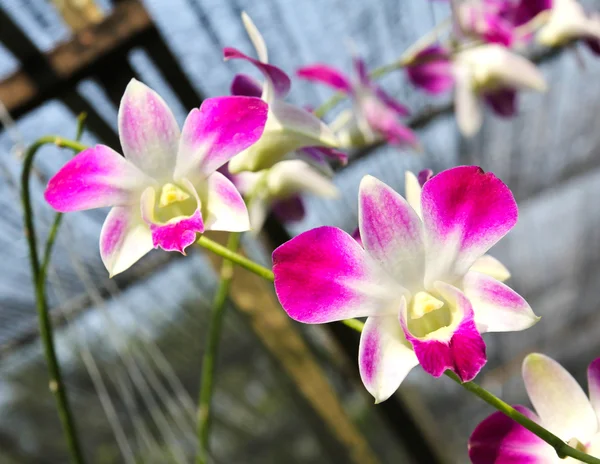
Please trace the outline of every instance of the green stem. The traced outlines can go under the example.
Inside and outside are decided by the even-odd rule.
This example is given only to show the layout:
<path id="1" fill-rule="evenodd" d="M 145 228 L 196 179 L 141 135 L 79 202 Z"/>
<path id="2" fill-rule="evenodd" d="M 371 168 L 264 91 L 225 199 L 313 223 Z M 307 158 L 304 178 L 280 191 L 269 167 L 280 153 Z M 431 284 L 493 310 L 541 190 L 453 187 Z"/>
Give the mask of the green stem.
<path id="1" fill-rule="evenodd" d="M 39 139 L 26 151 L 21 180 L 22 186 L 21 196 L 24 213 L 25 234 L 28 242 L 31 268 L 41 337 L 47 364 L 49 376 L 49 390 L 54 394 L 57 407 L 72 462 L 76 464 L 84 463 L 83 453 L 79 442 L 73 417 L 68 401 L 60 368 L 56 355 L 53 335 L 46 296 L 44 275 L 47 264 L 41 267 L 37 249 L 37 243 L 30 194 L 30 174 L 36 153 L 43 145 L 52 143 L 79 151 L 86 147 L 73 141 L 65 141 L 55 136 L 47 136 Z"/>
<path id="2" fill-rule="evenodd" d="M 225 258 L 222 264 L 220 272 L 220 281 L 213 302 L 211 317 L 208 329 L 208 336 L 205 342 L 205 348 L 203 356 L 201 379 L 197 417 L 197 428 L 199 449 L 196 460 L 196 464 L 207 464 L 209 459 L 209 444 L 212 409 L 211 405 L 214 388 L 214 379 L 216 367 L 216 362 L 225 308 L 233 273 L 233 262 Z M 239 247 L 241 235 L 240 233 L 230 233 L 226 249 L 234 254 Z"/>
<path id="3" fill-rule="evenodd" d="M 198 239 L 197 244 L 210 251 L 250 271 L 268 281 L 274 282 L 274 273 L 269 269 L 217 243 L 203 235 Z"/>
<path id="4" fill-rule="evenodd" d="M 540 425 L 525 416 L 511 406 L 477 384 L 473 382 L 461 382 L 460 378 L 454 373 L 450 371 L 446 371 L 446 375 L 459 384 L 468 391 L 474 394 L 496 409 L 524 427 L 536 435 L 554 448 L 559 458 L 563 459 L 567 457 L 571 457 L 577 459 L 582 462 L 592 464 L 600 464 L 600 459 L 591 456 L 570 446 L 559 437 L 555 435 Z"/>

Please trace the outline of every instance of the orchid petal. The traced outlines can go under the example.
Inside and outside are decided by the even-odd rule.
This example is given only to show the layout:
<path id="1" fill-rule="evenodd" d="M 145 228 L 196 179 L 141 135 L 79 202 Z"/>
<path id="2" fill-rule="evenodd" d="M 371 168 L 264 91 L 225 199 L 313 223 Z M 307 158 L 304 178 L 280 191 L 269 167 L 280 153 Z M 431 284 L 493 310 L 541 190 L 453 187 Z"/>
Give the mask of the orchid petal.
<path id="1" fill-rule="evenodd" d="M 224 56 L 225 60 L 234 59 L 242 59 L 248 61 L 258 68 L 262 72 L 266 79 L 266 84 L 263 93 L 262 98 L 269 103 L 274 99 L 279 99 L 284 97 L 288 94 L 291 87 L 291 83 L 290 79 L 286 73 L 278 67 L 259 61 L 248 56 L 235 48 L 227 47 L 224 50 Z"/>
<path id="2" fill-rule="evenodd" d="M 44 195 L 47 202 L 56 210 L 62 212 L 78 211 L 109 206 L 133 204 L 139 200 L 136 193 L 153 182 L 135 166 L 107 146 L 99 145 L 92 148 L 88 148 L 71 159 L 50 179 Z"/>
<path id="3" fill-rule="evenodd" d="M 392 301 L 403 293 L 403 289 L 390 280 L 351 236 L 339 229 L 331 227 L 320 227 L 301 234 L 277 248 L 273 253 L 273 270 L 275 277 L 275 289 L 281 305 L 292 319 L 306 323 L 323 323 L 352 318 L 397 313 L 397 306 Z"/>
<path id="4" fill-rule="evenodd" d="M 454 84 L 454 78 L 452 72 L 452 65 L 446 50 L 439 46 L 431 46 L 419 52 L 411 62 L 406 67 L 407 74 L 411 82 L 417 87 L 431 94 L 441 94 L 451 89 Z"/>
<path id="5" fill-rule="evenodd" d="M 480 104 L 473 87 L 471 71 L 467 68 L 463 66 L 456 65 L 454 68 L 455 84 L 455 94 L 454 98 L 455 104 L 455 111 L 458 128 L 465 137 L 471 137 L 479 131 L 483 120 Z"/>
<path id="6" fill-rule="evenodd" d="M 408 108 L 400 103 L 395 99 L 388 94 L 381 88 L 378 85 L 374 90 L 377 97 L 384 103 L 386 107 L 390 109 L 399 116 L 409 116 L 410 112 Z"/>
<path id="7" fill-rule="evenodd" d="M 158 94 L 136 79 L 132 79 L 126 89 L 119 106 L 118 119 L 119 136 L 125 158 L 149 175 L 158 180 L 170 179 L 174 170 L 180 133 L 179 127 L 173 114 L 165 102 Z"/>
<path id="8" fill-rule="evenodd" d="M 243 97 L 232 96 L 205 99 L 200 108 L 191 111 L 185 121 L 182 133 L 174 176 L 176 180 L 186 177 L 196 181 L 198 176 L 211 174 L 237 154 L 246 149 L 259 140 L 263 133 L 268 114 L 268 105 L 260 99 L 253 97 Z"/>
<path id="9" fill-rule="evenodd" d="M 239 192 L 230 180 L 219 172 L 215 172 L 207 178 L 207 187 L 206 192 L 201 193 L 206 230 L 217 230 L 235 232 L 242 232 L 250 229 L 250 225 L 248 213 L 245 203 Z"/>
<path id="10" fill-rule="evenodd" d="M 304 151 L 307 155 L 309 157 L 316 161 L 326 159 L 332 159 L 338 162 L 342 165 L 346 165 L 348 162 L 348 155 L 341 151 L 332 148 L 318 147 L 305 147 L 300 150 Z"/>
<path id="11" fill-rule="evenodd" d="M 535 315 L 526 300 L 507 286 L 490 276 L 481 273 L 469 271 L 463 280 L 463 292 L 472 304 L 475 315 L 475 321 L 478 328 L 481 332 L 500 332 L 525 330 L 538 322 L 540 318 Z"/>
<path id="12" fill-rule="evenodd" d="M 353 59 L 353 63 L 355 71 L 360 83 L 364 86 L 369 86 L 370 83 L 370 79 L 364 59 L 355 56 Z"/>
<path id="13" fill-rule="evenodd" d="M 250 199 L 247 206 L 251 232 L 253 236 L 257 236 L 260 232 L 268 215 L 272 202 L 266 195 L 260 195 L 256 194 Z"/>
<path id="14" fill-rule="evenodd" d="M 406 200 L 420 218 L 422 217 L 421 206 L 421 186 L 419 182 L 417 177 L 410 171 L 405 171 L 405 192 Z"/>
<path id="15" fill-rule="evenodd" d="M 589 365 L 587 373 L 589 394 L 590 402 L 595 411 L 599 421 L 600 421 L 600 358 L 597 358 Z"/>
<path id="16" fill-rule="evenodd" d="M 100 238 L 100 252 L 102 260 L 111 277 L 126 270 L 147 253 L 154 248 L 151 231 L 148 226 L 141 218 L 138 204 L 129 206 L 118 206 L 111 209 L 102 227 Z"/>
<path id="17" fill-rule="evenodd" d="M 523 379 L 530 399 L 544 427 L 564 440 L 576 438 L 585 444 L 598 430 L 598 419 L 586 395 L 575 379 L 557 362 L 542 354 L 534 353 L 527 356 L 523 362 Z"/>
<path id="18" fill-rule="evenodd" d="M 411 291 L 421 288 L 423 283 L 425 260 L 425 253 L 422 223 L 418 216 L 403 197 L 388 186 L 374 177 L 366 175 L 362 180 L 359 189 L 359 227 L 363 245 L 366 251 L 397 281 Z"/>
<path id="19" fill-rule="evenodd" d="M 274 215 L 281 223 L 285 224 L 289 222 L 296 222 L 302 220 L 305 216 L 306 212 L 303 200 L 299 195 L 296 195 L 291 197 L 273 202 L 272 207 L 272 211 Z"/>
<path id="20" fill-rule="evenodd" d="M 246 12 L 242 12 L 241 17 L 242 17 L 242 21 L 249 37 L 255 49 L 258 58 L 261 62 L 266 63 L 268 62 L 268 53 L 266 45 L 264 39 L 258 29 L 253 22 L 250 17 Z"/>
<path id="21" fill-rule="evenodd" d="M 451 315 L 451 322 L 449 326 L 443 327 L 422 337 L 418 337 L 412 334 L 409 329 L 406 302 L 401 309 L 400 316 L 401 324 L 407 339 L 412 345 L 419 362 L 425 371 L 435 377 L 440 377 L 448 368 L 456 373 L 463 382 L 472 380 L 479 372 L 486 362 L 485 344 L 474 322 L 474 313 L 470 303 L 466 296 L 456 288 L 443 282 L 436 282 L 436 289 L 446 301 L 449 306 Z"/>
<path id="22" fill-rule="evenodd" d="M 420 171 L 419 172 L 417 177 L 420 187 L 422 187 L 432 176 L 433 178 L 433 171 L 430 169 L 424 169 Z"/>
<path id="23" fill-rule="evenodd" d="M 237 74 L 234 78 L 231 85 L 230 90 L 231 94 L 237 96 L 244 96 L 255 97 L 260 98 L 262 94 L 261 84 L 253 78 L 245 74 Z"/>
<path id="24" fill-rule="evenodd" d="M 473 464 L 558 464 L 562 461 L 551 446 L 521 425 L 499 411 L 490 415 L 477 426 L 470 437 L 468 446 L 470 459 Z M 525 407 L 517 405 L 515 409 L 528 418 L 539 423 L 539 419 L 532 411 Z"/>
<path id="25" fill-rule="evenodd" d="M 351 235 L 354 240 L 362 247 L 363 246 L 359 228 L 356 228 L 352 234 Z"/>
<path id="26" fill-rule="evenodd" d="M 314 65 L 301 67 L 297 71 L 297 76 L 308 81 L 317 82 L 327 85 L 337 91 L 349 94 L 353 93 L 353 88 L 351 82 L 343 73 L 332 67 L 324 64 L 316 64 Z"/>
<path id="27" fill-rule="evenodd" d="M 364 120 L 368 124 L 368 128 L 361 128 L 363 133 L 368 134 L 369 128 L 380 134 L 391 144 L 407 144 L 417 146 L 418 142 L 414 133 L 407 127 L 399 122 L 396 111 L 391 109 L 373 97 L 366 97 L 361 103 L 361 107 L 363 111 Z M 358 119 L 360 127 L 361 119 Z"/>
<path id="28" fill-rule="evenodd" d="M 229 165 L 230 171 L 235 174 L 245 171 L 258 171 L 269 168 L 282 159 L 289 153 L 303 147 L 310 147 L 318 145 L 333 147 L 338 146 L 338 140 L 329 127 L 311 113 L 301 108 L 291 105 L 279 100 L 276 100 L 269 105 L 269 114 L 263 135 L 259 141 L 232 159 Z"/>
<path id="29" fill-rule="evenodd" d="M 270 195 L 276 198 L 287 198 L 298 193 L 307 192 L 323 197 L 334 197 L 339 196 L 339 192 L 335 184 L 312 168 L 306 163 L 300 160 L 286 160 L 278 163 L 270 169 L 267 175 L 267 187 Z"/>
<path id="30" fill-rule="evenodd" d="M 491 92 L 485 93 L 484 98 L 489 107 L 493 110 L 496 115 L 507 118 L 514 116 L 517 112 L 517 94 L 516 90 L 508 88 L 503 88 Z"/>
<path id="31" fill-rule="evenodd" d="M 418 365 L 418 360 L 410 344 L 406 339 L 396 315 L 372 316 L 368 318 L 362 332 L 359 348 L 359 366 L 361 378 L 367 390 L 375 399 L 376 404 L 387 400 L 397 389 L 412 368 Z"/>
<path id="32" fill-rule="evenodd" d="M 183 180 L 182 182 L 186 187 L 190 193 L 194 195 L 196 202 L 196 209 L 189 215 L 179 215 L 172 218 L 165 222 L 159 221 L 155 214 L 156 196 L 156 192 L 153 187 L 149 187 L 142 193 L 141 200 L 141 206 L 142 218 L 148 225 L 152 234 L 153 247 L 159 247 L 166 251 L 178 251 L 184 255 L 187 247 L 195 242 L 197 233 L 203 233 L 205 229 L 202 213 L 200 208 L 201 204 L 198 194 L 189 181 Z"/>
<path id="33" fill-rule="evenodd" d="M 469 270 L 474 271 L 488 275 L 501 282 L 505 281 L 510 277 L 510 273 L 506 267 L 499 261 L 487 253 L 476 260 Z"/>
<path id="34" fill-rule="evenodd" d="M 491 173 L 485 173 L 481 168 L 474 166 L 459 166 L 442 172 L 431 178 L 423 187 L 421 198 L 428 261 L 426 279 L 426 288 L 437 280 L 452 282 L 464 275 L 477 259 L 502 238 L 516 224 L 518 213 L 514 197 L 506 185 Z"/>

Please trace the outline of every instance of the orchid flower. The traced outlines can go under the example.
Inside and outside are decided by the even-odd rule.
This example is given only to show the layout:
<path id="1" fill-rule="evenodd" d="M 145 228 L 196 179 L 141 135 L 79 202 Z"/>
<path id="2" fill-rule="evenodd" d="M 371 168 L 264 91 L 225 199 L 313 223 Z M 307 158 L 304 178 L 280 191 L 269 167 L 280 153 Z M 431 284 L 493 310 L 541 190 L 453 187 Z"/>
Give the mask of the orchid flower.
<path id="1" fill-rule="evenodd" d="M 304 218 L 305 212 L 304 203 L 300 195 L 305 192 L 326 198 L 331 198 L 339 196 L 339 191 L 330 179 L 302 160 L 284 160 L 265 170 L 257 172 L 244 172 L 234 175 L 228 174 L 233 183 L 243 195 L 247 202 L 251 229 L 256 235 L 261 229 L 270 210 L 283 223 L 298 221 Z"/>
<path id="2" fill-rule="evenodd" d="M 259 140 L 267 119 L 267 105 L 260 99 L 248 97 L 222 97 L 206 99 L 199 109 L 192 110 L 187 117 L 181 132 L 171 111 L 160 96 L 143 84 L 134 79 L 128 85 L 120 104 L 118 118 L 119 136 L 125 158 L 107 146 L 99 145 L 85 150 L 66 163 L 49 182 L 45 194 L 46 201 L 55 209 L 62 212 L 78 211 L 110 206 L 111 210 L 104 223 L 100 238 L 100 251 L 102 259 L 111 276 L 123 272 L 153 248 L 182 252 L 195 241 L 196 235 L 207 230 L 244 231 L 249 229 L 248 213 L 242 197 L 231 182 L 216 170 L 238 153 Z"/>
<path id="3" fill-rule="evenodd" d="M 514 406 L 518 411 L 541 425 L 577 449 L 595 457 L 600 457 L 600 357 L 593 361 L 588 368 L 588 377 L 589 399 L 577 382 L 560 364 L 545 355 L 534 353 L 525 358 L 522 369 L 523 377 L 529 398 L 535 409 L 536 413 L 523 406 Z M 572 458 L 561 459 L 550 445 L 519 424 L 500 412 L 496 412 L 485 419 L 477 426 L 469 440 L 469 455 L 474 464 L 528 463 L 533 464 L 554 464 L 580 462 Z"/>
<path id="4" fill-rule="evenodd" d="M 451 56 L 449 52 L 438 46 L 430 47 L 420 52 L 407 67 L 408 76 L 414 85 L 430 93 L 441 93 L 450 87 L 450 82 L 454 83 L 456 115 L 459 129 L 466 136 L 472 136 L 480 129 L 482 121 L 481 101 L 485 102 L 497 115 L 504 117 L 513 116 L 517 110 L 517 90 L 526 89 L 546 91 L 545 79 L 535 65 L 525 58 L 497 44 L 488 44 L 465 50 Z"/>
<path id="5" fill-rule="evenodd" d="M 538 32 L 537 37 L 537 41 L 543 45 L 553 47 L 560 46 L 579 39 L 584 40 L 595 54 L 600 54 L 600 15 L 597 13 L 590 15 L 586 15 L 582 6 L 575 0 L 554 0 L 554 4 L 551 10 L 549 18 L 545 25 Z"/>
<path id="6" fill-rule="evenodd" d="M 298 76 L 310 81 L 320 82 L 338 91 L 351 96 L 353 100 L 353 111 L 344 113 L 340 116 L 344 121 L 340 130 L 337 134 L 343 146 L 354 147 L 373 143 L 383 138 L 392 144 L 405 144 L 417 146 L 418 142 L 414 133 L 399 121 L 399 117 L 408 116 L 409 110 L 387 94 L 383 89 L 369 78 L 364 61 L 358 58 L 353 61 L 356 75 L 354 80 L 348 77 L 336 69 L 324 64 L 317 64 L 300 68 L 297 72 Z"/>
<path id="7" fill-rule="evenodd" d="M 473 166 L 461 166 L 441 172 L 425 182 L 419 194 L 419 182 L 413 178 L 409 197 L 416 208 L 392 189 L 372 176 L 364 176 L 359 189 L 359 228 L 363 246 L 359 245 L 352 236 L 335 227 L 321 227 L 301 234 L 274 250 L 273 258 L 276 292 L 284 310 L 295 320 L 306 323 L 324 323 L 359 317 L 367 317 L 359 346 L 359 370 L 365 386 L 378 403 L 391 396 L 411 369 L 418 364 L 436 378 L 449 368 L 464 381 L 472 380 L 486 362 L 485 344 L 481 336 L 483 332 L 524 330 L 539 320 L 522 297 L 485 271 L 490 261 L 483 255 L 516 224 L 517 207 L 509 188 L 493 175 Z"/>
<path id="8" fill-rule="evenodd" d="M 302 108 L 287 103 L 282 100 L 289 92 L 291 85 L 290 79 L 284 71 L 268 63 L 267 49 L 263 37 L 247 14 L 243 12 L 242 19 L 247 32 L 257 52 L 258 60 L 250 57 L 235 48 L 224 48 L 224 59 L 242 59 L 248 61 L 258 68 L 265 77 L 260 96 L 268 105 L 268 116 L 263 135 L 259 141 L 237 155 L 229 164 L 229 170 L 235 174 L 245 171 L 259 171 L 270 167 L 285 157 L 288 153 L 303 147 L 325 147 L 334 148 L 339 145 L 338 140 L 328 126 L 311 113 Z M 256 82 L 247 75 L 237 75 L 234 81 L 232 93 L 246 95 L 256 94 Z M 337 152 L 323 152 L 323 154 L 337 156 Z"/>
<path id="9" fill-rule="evenodd" d="M 552 0 L 487 0 L 479 1 L 463 2 L 458 9 L 461 30 L 467 34 L 479 38 L 487 43 L 495 43 L 510 47 L 516 39 L 523 38 L 518 35 L 518 27 L 523 25 L 534 19 L 541 12 L 548 10 L 552 7 Z"/>

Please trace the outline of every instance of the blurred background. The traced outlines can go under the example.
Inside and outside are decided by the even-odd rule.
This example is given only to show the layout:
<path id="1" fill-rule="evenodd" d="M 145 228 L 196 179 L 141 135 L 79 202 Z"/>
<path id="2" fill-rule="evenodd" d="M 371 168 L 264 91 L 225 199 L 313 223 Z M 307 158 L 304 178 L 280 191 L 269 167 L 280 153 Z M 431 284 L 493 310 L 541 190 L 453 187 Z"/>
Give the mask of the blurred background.
<path id="1" fill-rule="evenodd" d="M 253 51 L 239 17 L 245 9 L 265 36 L 272 62 L 292 74 L 298 66 L 322 61 L 349 71 L 351 41 L 371 68 L 392 62 L 414 41 L 450 15 L 448 3 L 428 0 L 145 0 L 0 0 L 0 109 L 3 126 L 0 137 L 0 463 L 56 464 L 68 461 L 39 341 L 19 195 L 19 177 L 24 147 L 45 133 L 74 138 L 77 114 L 88 112 L 84 144 L 102 142 L 117 149 L 116 108 L 127 82 L 134 76 L 156 89 L 174 110 L 179 122 L 206 97 L 226 94 L 236 71 L 253 72 L 249 64 L 222 61 L 222 47 L 232 45 L 251 55 Z M 270 218 L 260 239 L 244 238 L 245 253 L 268 266 L 272 248 L 301 231 L 327 223 L 351 231 L 357 226 L 357 189 L 362 176 L 370 173 L 402 192 L 405 170 L 444 169 L 457 164 L 478 164 L 499 176 L 513 189 L 520 206 L 519 225 L 491 252 L 512 270 L 511 285 L 526 298 L 542 320 L 526 333 L 486 334 L 489 361 L 477 380 L 509 403 L 528 404 L 520 374 L 521 359 L 530 351 L 541 351 L 560 361 L 584 384 L 586 366 L 600 354 L 600 139 L 598 112 L 600 105 L 600 62 L 582 48 L 543 53 L 537 59 L 551 89 L 545 94 L 522 94 L 519 116 L 503 121 L 487 113 L 481 133 L 467 141 L 458 134 L 449 98 L 427 98 L 410 87 L 401 71 L 382 79 L 384 88 L 412 108 L 412 125 L 423 144 L 423 153 L 378 146 L 351 154 L 351 162 L 334 177 L 344 196 L 337 200 L 307 198 L 307 218 L 287 229 Z M 213 441 L 213 462 L 222 464 L 335 463 L 466 463 L 468 435 L 491 409 L 445 378 L 434 380 L 416 367 L 393 398 L 375 407 L 360 382 L 357 366 L 358 335 L 341 325 L 302 326 L 288 319 L 278 305 L 270 286 L 240 270 L 232 290 L 219 357 Z M 219 260 L 195 249 L 186 257 L 156 251 L 124 273 L 110 280 L 98 253 L 98 239 L 105 210 L 68 214 L 60 232 L 50 271 L 48 289 L 60 358 L 85 451 L 90 463 L 191 463 L 195 445 L 195 407 L 202 349 Z M 47 146 L 37 158 L 32 187 L 38 233 L 44 238 L 55 216 L 41 196 L 47 180 L 72 155 Z M 331 94 L 326 89 L 294 80 L 290 101 L 315 107 Z M 600 0 L 584 2 L 589 8 L 600 10 Z"/>

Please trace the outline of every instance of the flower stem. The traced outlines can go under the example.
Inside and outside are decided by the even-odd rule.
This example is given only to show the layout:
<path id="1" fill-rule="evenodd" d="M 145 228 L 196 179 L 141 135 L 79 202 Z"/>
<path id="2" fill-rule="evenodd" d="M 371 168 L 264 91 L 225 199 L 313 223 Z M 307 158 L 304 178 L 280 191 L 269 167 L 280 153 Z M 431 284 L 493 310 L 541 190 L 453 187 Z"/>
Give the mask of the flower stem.
<path id="1" fill-rule="evenodd" d="M 228 248 L 217 243 L 203 235 L 198 239 L 197 244 L 210 251 L 250 271 L 268 281 L 274 282 L 274 275 L 271 270 L 233 251 Z"/>
<path id="2" fill-rule="evenodd" d="M 23 166 L 21 182 L 21 197 L 24 215 L 25 234 L 28 242 L 33 284 L 41 338 L 44 349 L 49 376 L 49 387 L 54 396 L 72 462 L 76 464 L 83 464 L 84 460 L 71 410 L 69 405 L 59 364 L 57 359 L 45 290 L 46 255 L 44 259 L 44 266 L 40 265 L 30 194 L 30 175 L 35 155 L 43 145 L 52 143 L 79 151 L 87 147 L 73 141 L 66 141 L 54 136 L 47 136 L 39 139 L 27 150 Z M 49 251 L 47 246 L 47 252 L 49 257 Z"/>
<path id="3" fill-rule="evenodd" d="M 212 410 L 211 405 L 214 388 L 214 378 L 216 367 L 216 362 L 225 308 L 233 273 L 233 262 L 225 258 L 221 266 L 220 275 L 220 281 L 214 297 L 212 311 L 208 329 L 208 337 L 205 343 L 202 365 L 201 381 L 197 416 L 198 450 L 196 464 L 207 464 L 209 459 L 209 445 Z M 239 247 L 241 235 L 240 233 L 230 233 L 226 249 L 234 254 Z"/>
<path id="4" fill-rule="evenodd" d="M 567 457 L 571 457 L 577 459 L 582 462 L 592 464 L 600 464 L 600 459 L 591 456 L 570 446 L 560 438 L 519 412 L 511 406 L 474 382 L 461 382 L 460 378 L 454 373 L 450 371 L 446 371 L 446 375 L 459 384 L 468 391 L 474 394 L 498 410 L 536 435 L 554 448 L 559 458 L 563 459 Z"/>

